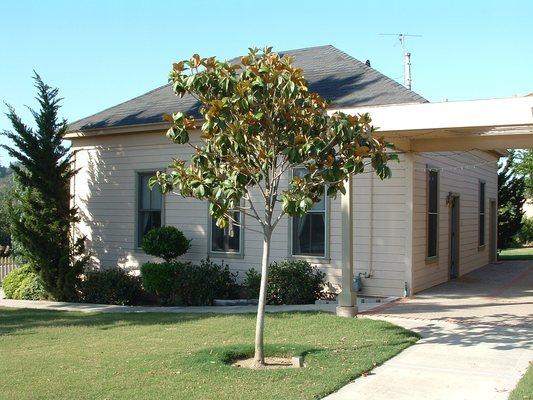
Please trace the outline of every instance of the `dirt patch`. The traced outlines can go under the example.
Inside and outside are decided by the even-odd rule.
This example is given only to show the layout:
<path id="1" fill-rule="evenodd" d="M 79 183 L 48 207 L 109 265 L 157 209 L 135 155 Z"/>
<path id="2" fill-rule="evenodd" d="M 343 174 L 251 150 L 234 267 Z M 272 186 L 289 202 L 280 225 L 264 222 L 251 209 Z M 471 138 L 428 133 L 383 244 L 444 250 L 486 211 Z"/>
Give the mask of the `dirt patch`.
<path id="1" fill-rule="evenodd" d="M 266 364 L 263 368 L 269 369 L 286 368 L 294 368 L 291 358 L 275 357 L 265 357 L 265 364 Z M 234 361 L 231 365 L 240 368 L 258 369 L 254 365 L 254 361 L 253 356 L 252 358 L 242 359 Z"/>

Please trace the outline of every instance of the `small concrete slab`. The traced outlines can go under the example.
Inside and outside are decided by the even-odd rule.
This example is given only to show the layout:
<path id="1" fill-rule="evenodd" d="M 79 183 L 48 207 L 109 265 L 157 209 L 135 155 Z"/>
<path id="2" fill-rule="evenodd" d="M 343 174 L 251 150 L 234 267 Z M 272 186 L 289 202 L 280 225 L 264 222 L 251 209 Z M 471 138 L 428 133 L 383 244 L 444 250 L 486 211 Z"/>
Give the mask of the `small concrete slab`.
<path id="1" fill-rule="evenodd" d="M 303 358 L 302 356 L 295 356 L 291 358 L 292 364 L 292 366 L 296 368 L 302 368 L 304 367 L 304 363 Z"/>

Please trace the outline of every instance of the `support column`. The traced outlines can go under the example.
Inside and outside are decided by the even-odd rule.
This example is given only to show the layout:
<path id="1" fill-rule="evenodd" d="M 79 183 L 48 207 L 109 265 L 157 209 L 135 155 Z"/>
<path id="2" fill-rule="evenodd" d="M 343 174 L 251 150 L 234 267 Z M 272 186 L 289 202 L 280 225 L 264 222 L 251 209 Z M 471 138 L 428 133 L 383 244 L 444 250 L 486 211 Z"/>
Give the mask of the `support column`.
<path id="1" fill-rule="evenodd" d="M 404 290 L 405 296 L 411 296 L 413 289 L 413 279 L 414 257 L 413 240 L 414 218 L 414 201 L 415 175 L 415 158 L 413 152 L 406 152 L 403 156 L 405 160 L 401 159 L 400 162 L 405 164 L 406 210 L 405 261 L 405 288 Z"/>
<path id="2" fill-rule="evenodd" d="M 342 231 L 342 277 L 341 282 L 342 286 L 342 290 L 338 297 L 338 305 L 336 309 L 337 316 L 353 317 L 357 314 L 356 295 L 352 290 L 353 274 L 353 207 L 352 176 L 344 182 L 346 194 L 341 195 Z"/>

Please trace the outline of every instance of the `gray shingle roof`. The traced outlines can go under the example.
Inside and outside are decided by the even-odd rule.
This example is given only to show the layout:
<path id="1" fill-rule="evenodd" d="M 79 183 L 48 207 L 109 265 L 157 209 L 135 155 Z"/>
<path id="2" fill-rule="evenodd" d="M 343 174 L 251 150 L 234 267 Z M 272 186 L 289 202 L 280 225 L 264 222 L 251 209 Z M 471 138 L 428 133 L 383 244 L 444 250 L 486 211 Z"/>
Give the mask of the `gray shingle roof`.
<path id="1" fill-rule="evenodd" d="M 323 97 L 331 102 L 331 107 L 350 107 L 419 102 L 427 102 L 424 98 L 358 60 L 330 45 L 279 52 L 294 57 L 294 64 L 304 70 L 304 76 L 308 80 L 311 91 L 317 92 Z M 199 105 L 196 100 L 190 96 L 176 97 L 173 93 L 170 84 L 166 84 L 147 93 L 72 123 L 69 130 L 74 131 L 90 129 L 99 129 L 141 124 L 162 123 L 162 114 L 180 111 L 198 116 Z"/>

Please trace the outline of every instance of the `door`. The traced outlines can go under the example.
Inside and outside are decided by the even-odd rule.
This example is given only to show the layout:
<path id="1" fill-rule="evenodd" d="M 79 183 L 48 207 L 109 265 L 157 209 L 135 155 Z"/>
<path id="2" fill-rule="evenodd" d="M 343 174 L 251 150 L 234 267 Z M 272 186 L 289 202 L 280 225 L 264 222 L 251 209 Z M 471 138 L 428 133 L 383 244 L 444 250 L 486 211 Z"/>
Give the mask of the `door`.
<path id="1" fill-rule="evenodd" d="M 489 210 L 489 262 L 495 262 L 497 257 L 497 205 L 495 200 L 491 199 L 489 205 L 490 203 Z"/>
<path id="2" fill-rule="evenodd" d="M 459 249 L 460 245 L 459 230 L 459 226 L 460 222 L 459 217 L 459 207 L 460 201 L 459 196 L 452 196 L 450 200 L 450 244 L 449 248 L 450 250 L 449 261 L 450 259 L 449 273 L 450 279 L 457 278 L 459 275 Z"/>

